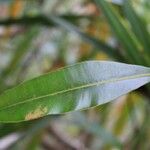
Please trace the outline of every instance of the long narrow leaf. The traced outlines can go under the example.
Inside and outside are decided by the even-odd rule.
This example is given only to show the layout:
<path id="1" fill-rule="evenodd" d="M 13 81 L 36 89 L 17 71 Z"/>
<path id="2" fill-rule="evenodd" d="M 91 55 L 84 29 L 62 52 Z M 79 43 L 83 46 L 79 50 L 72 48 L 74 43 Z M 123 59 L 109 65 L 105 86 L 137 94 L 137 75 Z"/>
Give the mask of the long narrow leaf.
<path id="1" fill-rule="evenodd" d="M 17 67 L 22 60 L 23 58 L 26 54 L 28 50 L 32 43 L 32 39 L 36 36 L 38 32 L 37 33 L 37 29 L 36 27 L 32 27 L 30 28 L 29 29 L 25 34 L 23 39 L 21 39 L 21 40 L 17 46 L 15 51 L 14 56 L 8 65 L 5 69 L 5 71 L 4 69 L 1 75 L 3 79 L 4 76 L 4 78 L 13 72 L 16 67 L 17 69 Z"/>
<path id="2" fill-rule="evenodd" d="M 28 51 L 31 46 L 33 38 L 37 35 L 38 32 L 37 27 L 33 27 L 29 28 L 25 34 L 23 39 L 20 40 L 18 44 L 15 48 L 14 54 L 12 58 L 6 68 L 4 68 L 4 71 L 3 69 L 0 75 L 0 92 L 4 91 L 6 88 L 5 80 L 6 80 L 8 76 L 12 75 L 18 68 L 21 64 L 23 59 L 26 55 Z"/>
<path id="3" fill-rule="evenodd" d="M 124 48 L 126 53 L 126 55 L 129 60 L 129 62 L 134 63 L 140 64 L 144 64 L 141 57 L 140 56 L 140 50 L 139 52 L 138 48 L 135 43 L 131 36 L 123 25 L 120 21 L 119 18 L 116 13 L 114 9 L 104 0 L 95 0 L 98 6 L 101 8 L 107 19 L 110 24 L 110 26 L 112 29 L 112 30 L 117 37 L 117 38 L 120 42 Z"/>
<path id="4" fill-rule="evenodd" d="M 148 59 L 146 60 L 149 60 L 148 62 L 150 62 L 149 57 L 150 55 L 150 36 L 146 28 L 146 26 L 135 12 L 131 5 L 130 1 L 129 0 L 125 0 L 124 2 L 123 9 L 127 18 L 130 22 L 132 27 L 132 29 L 136 36 L 143 46 L 144 47 L 143 52 L 143 53 L 148 54 L 144 56 Z"/>
<path id="5" fill-rule="evenodd" d="M 46 74 L 31 80 L 25 82 L 16 87 L 5 92 L 0 96 L 0 122 L 15 122 L 31 120 L 37 118 L 50 114 L 57 114 L 94 107 L 95 106 L 106 103 L 119 97 L 120 96 L 140 87 L 150 81 L 150 68 L 139 66 L 133 65 L 129 65 L 121 63 L 101 61 L 89 61 L 80 63 L 64 68 L 58 70 L 54 72 Z"/>

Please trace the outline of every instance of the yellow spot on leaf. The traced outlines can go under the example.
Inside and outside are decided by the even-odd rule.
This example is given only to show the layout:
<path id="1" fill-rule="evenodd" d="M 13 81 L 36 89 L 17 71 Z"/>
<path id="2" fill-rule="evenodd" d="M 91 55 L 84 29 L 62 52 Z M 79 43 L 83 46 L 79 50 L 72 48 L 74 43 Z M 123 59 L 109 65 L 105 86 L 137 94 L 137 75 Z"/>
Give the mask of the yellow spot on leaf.
<path id="1" fill-rule="evenodd" d="M 35 110 L 30 112 L 25 116 L 25 120 L 30 120 L 35 119 L 41 117 L 47 112 L 47 108 L 46 107 L 42 108 L 41 106 L 39 107 Z"/>

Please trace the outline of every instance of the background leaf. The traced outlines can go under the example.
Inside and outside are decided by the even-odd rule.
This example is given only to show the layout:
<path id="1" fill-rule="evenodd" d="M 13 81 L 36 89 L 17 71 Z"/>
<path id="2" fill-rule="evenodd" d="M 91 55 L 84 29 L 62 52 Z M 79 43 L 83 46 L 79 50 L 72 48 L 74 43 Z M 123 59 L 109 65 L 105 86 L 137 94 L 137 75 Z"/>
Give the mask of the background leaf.
<path id="1" fill-rule="evenodd" d="M 143 58 L 144 57 L 140 58 L 141 54 L 140 55 L 140 51 L 137 46 L 134 39 L 133 38 L 126 29 L 120 20 L 118 15 L 111 5 L 107 2 L 104 0 L 95 0 L 97 4 L 102 10 L 107 19 L 110 24 L 110 26 L 113 32 L 117 37 L 117 38 L 124 48 L 124 51 L 126 55 L 126 57 L 130 63 L 132 63 L 134 62 L 138 64 L 143 64 L 143 62 Z M 141 62 L 141 58 L 142 60 L 142 61 Z"/>
<path id="2" fill-rule="evenodd" d="M 144 23 L 144 22 L 136 13 L 132 7 L 130 0 L 125 0 L 124 3 L 124 5 L 122 6 L 126 16 L 130 23 L 133 31 L 139 41 L 142 45 L 142 48 L 143 54 L 148 63 L 149 63 L 150 59 L 149 61 L 150 49 L 149 51 L 150 43 L 150 36 L 148 30 L 147 32 L 147 27 Z"/>

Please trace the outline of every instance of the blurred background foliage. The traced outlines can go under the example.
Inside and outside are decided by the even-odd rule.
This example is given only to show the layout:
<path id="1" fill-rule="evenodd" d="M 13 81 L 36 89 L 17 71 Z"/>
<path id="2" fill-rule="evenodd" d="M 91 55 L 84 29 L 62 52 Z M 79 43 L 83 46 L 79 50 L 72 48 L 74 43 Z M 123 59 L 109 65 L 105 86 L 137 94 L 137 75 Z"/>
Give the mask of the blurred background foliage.
<path id="1" fill-rule="evenodd" d="M 150 30 L 150 0 L 113 0 L 109 1 L 99 0 L 46 0 L 0 0 L 0 93 L 23 81 L 64 66 L 86 60 L 109 60 L 141 65 L 150 67 L 150 38 L 149 34 Z M 29 150 L 73 150 L 117 150 L 121 149 L 130 150 L 146 150 L 150 149 L 150 88 L 149 85 L 122 97 L 110 103 L 88 110 L 61 115 L 49 116 L 33 121 L 14 124 L 0 124 L 0 149 Z"/>

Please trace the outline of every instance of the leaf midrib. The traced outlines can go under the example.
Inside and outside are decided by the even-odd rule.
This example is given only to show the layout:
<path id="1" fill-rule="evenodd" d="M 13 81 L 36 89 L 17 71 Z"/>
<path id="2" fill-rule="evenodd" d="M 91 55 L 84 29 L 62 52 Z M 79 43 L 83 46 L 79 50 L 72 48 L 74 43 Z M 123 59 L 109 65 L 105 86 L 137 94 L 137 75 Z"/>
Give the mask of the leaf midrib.
<path id="1" fill-rule="evenodd" d="M 28 100 L 16 103 L 17 104 L 13 104 L 9 106 L 3 107 L 5 108 L 0 108 L 0 111 L 4 109 L 6 109 L 22 104 L 29 102 L 31 102 L 35 100 L 51 96 L 56 96 L 56 95 L 65 93 L 77 90 L 91 87 L 96 86 L 102 85 L 103 84 L 117 82 L 127 80 L 141 78 L 146 77 L 150 77 L 150 73 L 144 73 L 146 74 L 142 74 L 129 76 L 118 78 L 111 79 L 109 80 L 104 80 L 100 81 L 87 84 L 86 84 L 72 88 L 71 88 L 64 90 L 63 90 L 56 92 L 45 95 L 40 96 L 33 98 L 29 98 Z"/>

